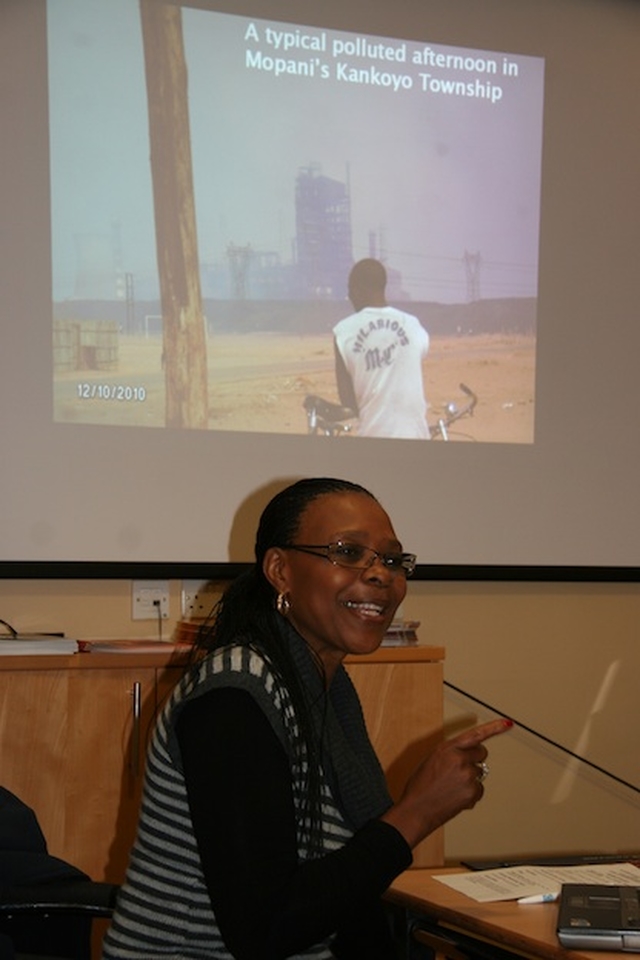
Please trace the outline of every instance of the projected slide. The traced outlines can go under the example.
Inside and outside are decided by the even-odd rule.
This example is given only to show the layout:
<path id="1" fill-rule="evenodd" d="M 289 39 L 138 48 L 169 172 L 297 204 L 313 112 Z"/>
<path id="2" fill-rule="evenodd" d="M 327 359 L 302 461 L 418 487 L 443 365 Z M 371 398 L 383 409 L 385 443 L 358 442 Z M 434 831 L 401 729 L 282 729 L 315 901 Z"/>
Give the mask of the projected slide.
<path id="1" fill-rule="evenodd" d="M 349 300 L 348 274 L 361 259 L 379 260 L 386 272 L 385 301 L 428 333 L 419 359 L 428 437 L 509 444 L 534 442 L 537 293 L 544 63 L 537 57 L 435 44 L 424 38 L 381 37 L 134 0 L 50 0 L 48 14 L 52 253 L 52 379 L 54 420 L 59 423 L 340 436 L 340 443 L 359 442 L 363 430 L 355 408 L 336 412 L 332 405 L 345 404 L 336 366 L 334 327 L 362 305 Z M 404 347 L 397 313 L 379 314 L 380 298 L 363 312 L 361 342 L 386 323 L 390 337 L 366 353 L 368 367 L 391 366 Z M 382 386 L 375 398 L 381 409 L 392 401 Z"/>

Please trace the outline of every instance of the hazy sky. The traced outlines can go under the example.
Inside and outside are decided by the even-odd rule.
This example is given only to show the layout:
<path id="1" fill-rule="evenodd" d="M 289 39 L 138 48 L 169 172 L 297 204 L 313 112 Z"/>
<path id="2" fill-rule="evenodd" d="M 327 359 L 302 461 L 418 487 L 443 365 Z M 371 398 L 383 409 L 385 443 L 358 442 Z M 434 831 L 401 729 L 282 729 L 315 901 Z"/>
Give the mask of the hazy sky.
<path id="1" fill-rule="evenodd" d="M 465 300 L 464 252 L 481 253 L 483 296 L 533 296 L 537 291 L 543 80 L 543 60 L 507 52 L 509 76 L 504 74 L 505 54 L 398 40 L 281 24 L 230 15 L 185 9 L 183 15 L 200 260 L 222 259 L 228 243 L 251 244 L 255 250 L 276 251 L 285 263 L 291 260 L 295 232 L 294 181 L 300 168 L 316 164 L 324 175 L 350 183 L 354 258 L 368 255 L 371 230 L 381 238 L 389 265 L 402 271 L 406 288 L 415 299 L 452 301 Z M 117 221 L 124 269 L 135 274 L 137 287 L 153 280 L 156 273 L 143 55 L 138 4 L 133 0 L 54 0 L 49 9 L 54 299 L 74 296 L 77 248 L 108 247 Z M 447 54 L 461 59 L 446 63 Z"/>

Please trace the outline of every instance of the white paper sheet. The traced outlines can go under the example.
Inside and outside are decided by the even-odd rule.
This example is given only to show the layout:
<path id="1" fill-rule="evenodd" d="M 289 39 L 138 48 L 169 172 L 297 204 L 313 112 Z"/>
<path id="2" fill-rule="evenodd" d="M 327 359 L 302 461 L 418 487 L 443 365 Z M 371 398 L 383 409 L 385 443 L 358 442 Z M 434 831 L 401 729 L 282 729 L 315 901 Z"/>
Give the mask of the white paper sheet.
<path id="1" fill-rule="evenodd" d="M 640 886 L 640 868 L 625 862 L 618 864 L 603 864 L 571 866 L 520 866 L 454 874 L 434 875 L 434 878 L 479 902 L 486 902 L 515 899 L 531 896 L 559 893 L 562 883 L 589 883 Z"/>

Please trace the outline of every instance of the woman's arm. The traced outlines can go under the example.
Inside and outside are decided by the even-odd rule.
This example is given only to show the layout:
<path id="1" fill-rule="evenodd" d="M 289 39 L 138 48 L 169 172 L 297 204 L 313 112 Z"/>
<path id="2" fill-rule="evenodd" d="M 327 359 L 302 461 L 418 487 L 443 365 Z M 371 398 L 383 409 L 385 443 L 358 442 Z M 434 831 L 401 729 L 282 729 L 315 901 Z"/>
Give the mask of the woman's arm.
<path id="1" fill-rule="evenodd" d="M 260 708 L 248 693 L 235 689 L 219 689 L 206 694 L 186 705 L 176 723 L 195 835 L 212 904 L 225 942 L 237 958 L 281 958 L 318 942 L 349 924 L 349 918 L 369 904 L 375 904 L 393 878 L 410 864 L 411 853 L 395 827 L 377 820 L 365 826 L 341 849 L 318 860 L 299 864 L 289 764 L 284 749 Z"/>
<path id="2" fill-rule="evenodd" d="M 440 743 L 433 752 L 426 757 L 411 776 L 399 801 L 387 810 L 381 819 L 396 828 L 412 848 L 433 831 L 447 822 L 463 810 L 472 808 L 482 798 L 484 791 L 482 783 L 481 767 L 488 754 L 484 741 L 508 730 L 514 725 L 509 719 L 499 719 L 487 722 Z"/>

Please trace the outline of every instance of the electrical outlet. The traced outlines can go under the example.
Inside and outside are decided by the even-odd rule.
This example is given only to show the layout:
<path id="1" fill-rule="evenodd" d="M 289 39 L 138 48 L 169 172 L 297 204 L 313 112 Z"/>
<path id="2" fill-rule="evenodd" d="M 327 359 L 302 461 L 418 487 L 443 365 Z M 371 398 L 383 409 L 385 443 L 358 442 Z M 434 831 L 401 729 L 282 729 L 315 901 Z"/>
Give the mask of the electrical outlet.
<path id="1" fill-rule="evenodd" d="M 183 619 L 203 619 L 208 616 L 219 597 L 219 590 L 211 581 L 203 580 L 183 580 L 181 594 L 181 613 Z"/>
<path id="2" fill-rule="evenodd" d="M 151 619 L 155 620 L 169 618 L 169 581 L 133 581 L 132 586 L 132 620 Z"/>

